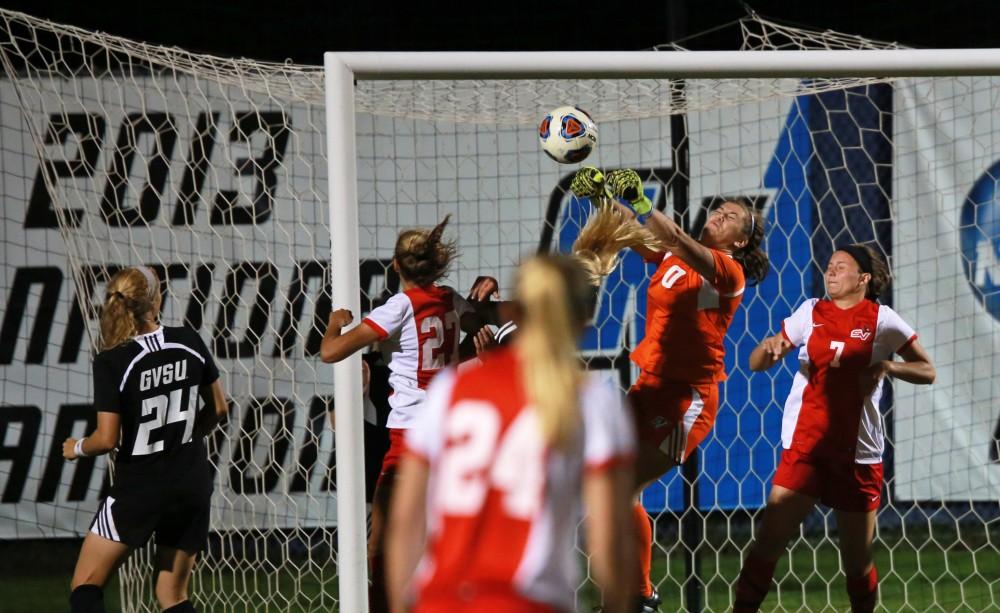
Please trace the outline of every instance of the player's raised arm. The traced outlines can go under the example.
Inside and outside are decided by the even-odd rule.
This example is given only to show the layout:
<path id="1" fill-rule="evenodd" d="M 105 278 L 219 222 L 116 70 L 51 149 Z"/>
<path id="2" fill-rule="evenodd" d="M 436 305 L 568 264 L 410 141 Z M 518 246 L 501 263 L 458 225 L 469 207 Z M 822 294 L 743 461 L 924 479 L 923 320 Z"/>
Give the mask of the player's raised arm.
<path id="1" fill-rule="evenodd" d="M 575 176 L 570 188 L 578 198 L 589 198 L 595 207 L 571 248 L 571 253 L 588 273 L 592 285 L 599 288 L 604 278 L 617 267 L 619 251 L 628 248 L 650 262 L 660 262 L 667 251 L 662 242 L 645 227 L 638 223 L 632 210 L 615 201 L 608 187 L 605 175 L 596 167 L 583 167 Z"/>
<path id="2" fill-rule="evenodd" d="M 333 363 L 341 361 L 359 350 L 380 340 L 378 332 L 370 326 L 360 325 L 352 329 L 347 334 L 342 334 L 342 329 L 353 321 L 353 314 L 348 309 L 337 309 L 330 314 L 326 331 L 322 340 L 320 350 L 320 358 L 325 363 Z"/>

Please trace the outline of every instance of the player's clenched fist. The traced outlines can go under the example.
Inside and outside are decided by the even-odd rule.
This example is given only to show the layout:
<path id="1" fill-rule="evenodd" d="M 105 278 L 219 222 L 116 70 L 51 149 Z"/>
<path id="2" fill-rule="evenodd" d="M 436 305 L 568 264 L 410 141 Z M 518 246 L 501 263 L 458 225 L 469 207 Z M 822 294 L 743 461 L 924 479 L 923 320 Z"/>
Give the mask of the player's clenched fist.
<path id="1" fill-rule="evenodd" d="M 781 334 L 777 334 L 766 338 L 760 343 L 760 347 L 769 363 L 774 363 L 781 359 L 793 345 Z"/>
<path id="2" fill-rule="evenodd" d="M 337 309 L 330 314 L 328 321 L 328 326 L 333 327 L 342 328 L 350 324 L 353 320 L 353 316 L 350 310 L 346 309 Z"/>

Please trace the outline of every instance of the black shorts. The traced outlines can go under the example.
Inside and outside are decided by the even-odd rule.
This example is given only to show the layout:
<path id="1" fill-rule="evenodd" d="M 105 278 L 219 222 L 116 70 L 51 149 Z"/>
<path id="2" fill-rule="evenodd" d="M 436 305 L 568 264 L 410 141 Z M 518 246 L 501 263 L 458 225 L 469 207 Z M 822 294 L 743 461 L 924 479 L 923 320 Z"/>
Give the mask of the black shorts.
<path id="1" fill-rule="evenodd" d="M 210 520 L 210 511 L 213 486 L 211 478 L 207 471 L 194 471 L 199 474 L 181 478 L 139 484 L 134 478 L 130 478 L 128 484 L 117 482 L 109 495 L 101 504 L 91 525 L 90 531 L 109 540 L 122 543 L 134 548 L 143 547 L 155 532 L 157 545 L 189 551 L 200 551 L 206 549 Z"/>

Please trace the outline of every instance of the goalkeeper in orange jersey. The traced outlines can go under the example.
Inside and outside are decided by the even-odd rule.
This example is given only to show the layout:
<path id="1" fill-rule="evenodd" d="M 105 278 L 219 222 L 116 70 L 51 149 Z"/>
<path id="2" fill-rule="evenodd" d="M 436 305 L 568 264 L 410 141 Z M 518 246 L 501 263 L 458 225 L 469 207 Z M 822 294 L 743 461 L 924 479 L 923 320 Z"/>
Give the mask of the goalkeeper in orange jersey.
<path id="1" fill-rule="evenodd" d="M 718 407 L 718 384 L 725 379 L 723 340 L 748 284 L 762 281 L 768 270 L 768 258 L 761 248 L 765 234 L 763 219 L 750 206 L 738 200 L 727 200 L 711 212 L 700 236 L 696 240 L 660 211 L 654 209 L 643 192 L 641 179 L 634 170 L 624 169 L 604 173 L 590 166 L 579 170 L 570 188 L 578 196 L 601 200 L 615 199 L 630 203 L 630 209 L 615 201 L 614 206 L 624 213 L 623 225 L 637 225 L 636 215 L 662 247 L 631 246 L 645 260 L 658 266 L 648 285 L 645 336 L 629 357 L 641 370 L 628 395 L 634 414 L 639 440 L 636 468 L 636 494 L 669 470 L 682 463 L 711 431 Z M 641 570 L 639 611 L 658 611 L 659 599 L 649 579 L 653 535 L 648 515 L 638 500 L 634 506 Z"/>

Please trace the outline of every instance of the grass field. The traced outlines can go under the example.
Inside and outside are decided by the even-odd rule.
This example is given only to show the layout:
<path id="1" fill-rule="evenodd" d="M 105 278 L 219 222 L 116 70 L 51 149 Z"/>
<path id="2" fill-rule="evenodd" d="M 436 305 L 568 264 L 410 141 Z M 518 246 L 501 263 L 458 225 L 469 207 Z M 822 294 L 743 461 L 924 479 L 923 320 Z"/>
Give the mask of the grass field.
<path id="1" fill-rule="evenodd" d="M 1000 611 L 1000 561 L 987 534 L 983 531 L 962 540 L 911 534 L 890 536 L 878 540 L 876 557 L 880 575 L 880 611 Z M 307 558 L 283 563 L 276 561 L 259 563 L 256 568 L 238 572 L 218 570 L 197 575 L 193 594 L 202 611 L 242 613 L 252 611 L 335 611 L 336 577 L 333 561 L 311 561 Z M 76 541 L 0 543 L 0 610 L 6 613 L 64 611 L 68 609 L 69 580 L 80 542 Z M 835 548 L 829 540 L 800 540 L 780 564 L 776 574 L 782 578 L 764 604 L 764 611 L 849 611 L 849 606 Z M 739 555 L 734 547 L 714 547 L 708 538 L 702 553 L 704 611 L 727 611 L 731 583 L 739 572 Z M 663 597 L 662 612 L 683 610 L 684 562 L 678 547 L 654 557 L 653 577 Z M 107 611 L 121 611 L 117 579 L 106 590 Z M 589 610 L 592 590 L 587 589 L 583 610 Z M 307 571 L 301 574 L 294 566 Z"/>

